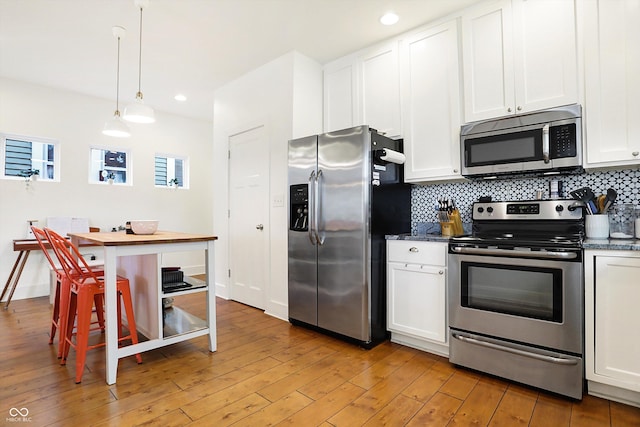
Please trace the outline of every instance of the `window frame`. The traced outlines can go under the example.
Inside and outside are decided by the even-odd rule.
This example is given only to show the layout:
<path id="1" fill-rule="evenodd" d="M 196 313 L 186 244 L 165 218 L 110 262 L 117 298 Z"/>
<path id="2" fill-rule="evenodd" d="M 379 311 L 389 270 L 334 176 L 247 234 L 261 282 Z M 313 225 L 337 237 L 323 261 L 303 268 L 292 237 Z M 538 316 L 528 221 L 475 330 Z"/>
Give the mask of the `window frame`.
<path id="1" fill-rule="evenodd" d="M 52 138 L 40 137 L 6 133 L 0 133 L 0 179 L 15 180 L 24 180 L 29 178 L 24 176 L 6 175 L 6 157 L 7 139 L 25 142 L 49 145 L 53 146 L 53 161 L 41 160 L 35 160 L 41 163 L 40 167 L 34 167 L 32 158 L 31 160 L 31 170 L 39 169 L 38 180 L 44 182 L 60 182 L 61 172 L 61 145 L 59 141 Z M 44 173 L 45 165 L 53 165 L 53 178 L 47 178 Z"/>
<path id="2" fill-rule="evenodd" d="M 133 186 L 133 169 L 131 149 L 129 148 L 95 145 L 91 145 L 89 148 L 88 165 L 88 183 L 96 185 L 108 185 Z M 110 167 L 105 165 L 104 152 L 125 153 L 125 167 L 123 168 Z M 114 181 L 113 183 L 109 183 L 108 179 L 105 178 L 101 180 L 99 176 L 95 176 L 93 175 L 108 169 L 114 170 L 115 171 L 124 170 L 125 176 L 125 182 L 120 182 Z M 95 150 L 101 151 L 101 166 L 97 169 L 93 168 L 94 161 L 93 152 Z"/>
<path id="3" fill-rule="evenodd" d="M 182 162 L 182 182 L 179 181 L 178 189 L 189 189 L 189 157 L 173 154 L 156 152 L 154 155 L 153 160 L 153 167 L 154 175 L 153 177 L 154 187 L 159 188 L 175 188 L 169 184 L 169 180 L 176 177 L 172 177 L 166 176 L 167 181 L 167 185 L 162 185 L 156 184 L 156 159 L 159 158 L 179 160 L 183 161 Z"/>

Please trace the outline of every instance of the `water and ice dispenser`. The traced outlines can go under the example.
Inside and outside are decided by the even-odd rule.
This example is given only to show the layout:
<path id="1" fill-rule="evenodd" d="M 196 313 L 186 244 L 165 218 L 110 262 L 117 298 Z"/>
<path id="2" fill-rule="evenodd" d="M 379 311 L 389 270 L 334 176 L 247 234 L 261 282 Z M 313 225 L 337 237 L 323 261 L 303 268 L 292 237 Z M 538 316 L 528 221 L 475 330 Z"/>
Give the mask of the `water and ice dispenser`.
<path id="1" fill-rule="evenodd" d="M 305 184 L 290 185 L 290 230 L 304 232 L 308 231 L 308 184 Z"/>

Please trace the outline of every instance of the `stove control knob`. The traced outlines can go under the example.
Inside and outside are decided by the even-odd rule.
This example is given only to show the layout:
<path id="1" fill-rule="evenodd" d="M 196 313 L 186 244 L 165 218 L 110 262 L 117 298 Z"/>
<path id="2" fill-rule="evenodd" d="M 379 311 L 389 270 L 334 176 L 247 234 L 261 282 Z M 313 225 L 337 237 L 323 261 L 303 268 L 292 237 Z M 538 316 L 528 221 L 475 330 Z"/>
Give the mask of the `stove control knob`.
<path id="1" fill-rule="evenodd" d="M 483 213 L 484 212 L 484 208 L 482 207 L 478 207 L 477 210 L 479 213 Z"/>
<path id="2" fill-rule="evenodd" d="M 488 213 L 492 213 L 494 209 L 492 208 L 494 207 L 489 206 L 488 208 L 487 206 L 487 211 Z"/>
<path id="3" fill-rule="evenodd" d="M 562 212 L 564 209 L 565 208 L 561 205 L 557 205 L 556 204 L 555 209 L 558 212 Z"/>

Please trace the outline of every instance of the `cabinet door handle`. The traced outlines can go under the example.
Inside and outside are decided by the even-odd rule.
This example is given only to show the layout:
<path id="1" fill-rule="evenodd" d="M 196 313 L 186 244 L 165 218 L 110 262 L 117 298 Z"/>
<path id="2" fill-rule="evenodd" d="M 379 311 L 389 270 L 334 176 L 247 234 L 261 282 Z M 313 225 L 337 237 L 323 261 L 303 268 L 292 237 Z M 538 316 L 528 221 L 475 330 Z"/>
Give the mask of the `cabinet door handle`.
<path id="1" fill-rule="evenodd" d="M 636 151 L 632 152 L 632 154 L 635 158 L 636 157 L 640 154 L 640 152 Z"/>
<path id="2" fill-rule="evenodd" d="M 439 270 L 438 273 L 439 275 L 443 275 L 444 273 L 444 271 L 443 270 Z"/>
<path id="3" fill-rule="evenodd" d="M 408 250 L 411 252 L 415 253 L 419 252 L 419 249 L 416 247 L 412 247 Z"/>
<path id="4" fill-rule="evenodd" d="M 510 107 L 508 107 L 507 112 L 511 113 L 512 112 L 512 108 Z"/>
<path id="5" fill-rule="evenodd" d="M 520 107 L 519 105 L 517 108 L 518 111 L 521 111 L 522 109 L 521 105 Z"/>

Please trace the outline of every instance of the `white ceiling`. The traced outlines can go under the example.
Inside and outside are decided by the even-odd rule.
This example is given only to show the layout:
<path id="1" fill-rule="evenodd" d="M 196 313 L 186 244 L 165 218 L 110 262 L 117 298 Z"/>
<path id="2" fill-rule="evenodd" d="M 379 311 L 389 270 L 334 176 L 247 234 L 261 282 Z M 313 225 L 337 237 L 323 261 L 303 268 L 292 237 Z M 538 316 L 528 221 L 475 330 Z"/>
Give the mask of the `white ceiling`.
<path id="1" fill-rule="evenodd" d="M 215 89 L 253 69 L 292 50 L 296 50 L 322 64 L 463 8 L 479 0 L 152 0 L 143 13 L 142 62 L 142 90 L 146 103 L 156 109 L 189 117 L 212 120 L 213 94 Z M 113 100 L 115 105 L 116 41 L 111 32 L 112 25 L 120 25 L 128 30 L 121 46 L 120 109 L 135 98 L 138 82 L 139 11 L 132 0 L 0 0 L 0 76 L 68 90 Z M 394 10 L 400 17 L 399 23 L 391 27 L 382 26 L 377 19 L 387 10 Z M 181 104 L 172 98 L 180 92 L 189 98 Z"/>

